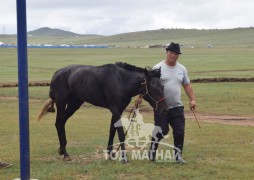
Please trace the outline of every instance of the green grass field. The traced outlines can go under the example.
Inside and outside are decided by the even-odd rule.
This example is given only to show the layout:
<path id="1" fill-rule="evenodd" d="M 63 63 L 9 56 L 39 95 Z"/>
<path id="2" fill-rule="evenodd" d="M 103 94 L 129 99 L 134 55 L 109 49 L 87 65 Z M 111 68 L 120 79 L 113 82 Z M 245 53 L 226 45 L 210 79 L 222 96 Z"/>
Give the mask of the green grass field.
<path id="1" fill-rule="evenodd" d="M 201 122 L 202 129 L 198 128 L 195 121 L 191 121 L 187 119 L 184 156 L 188 163 L 187 165 L 179 165 L 172 163 L 152 163 L 147 160 L 133 160 L 127 165 L 117 161 L 113 161 L 105 160 L 103 151 L 106 147 L 110 120 L 110 114 L 108 110 L 92 107 L 82 107 L 67 123 L 66 127 L 68 142 L 67 148 L 73 160 L 65 163 L 57 153 L 58 141 L 54 123 L 55 115 L 51 114 L 46 116 L 41 122 L 37 122 L 36 118 L 43 102 L 44 101 L 30 101 L 30 131 L 31 177 L 41 179 L 117 179 L 121 178 L 126 179 L 223 179 L 252 179 L 254 175 L 252 158 L 253 154 L 253 127 L 249 127 L 226 125 Z M 0 124 L 0 140 L 1 144 L 0 149 L 2 160 L 13 163 L 13 167 L 6 169 L 1 169 L 0 179 L 11 179 L 19 177 L 19 146 L 18 113 L 17 100 L 6 100 L 0 100 L 1 115 Z M 152 122 L 152 112 L 143 114 L 145 122 Z M 172 143 L 172 136 L 163 142 Z M 37 90 L 31 89 L 32 92 Z"/>
<path id="2" fill-rule="evenodd" d="M 55 71 L 60 68 L 72 64 L 100 65 L 120 61 L 126 62 L 143 67 L 149 66 L 151 67 L 162 60 L 164 60 L 166 55 L 164 49 L 138 49 L 128 48 L 124 49 L 120 48 L 119 49 L 112 48 L 108 49 L 29 49 L 28 51 L 29 81 L 49 81 Z M 182 50 L 183 54 L 180 58 L 179 61 L 187 67 L 191 79 L 200 78 L 228 77 L 243 78 L 253 77 L 254 71 L 253 60 L 254 48 L 208 48 L 186 49 L 188 48 Z M 0 83 L 17 82 L 17 58 L 16 49 L 0 49 Z"/>
<path id="3" fill-rule="evenodd" d="M 41 122 L 37 122 L 37 116 L 44 102 L 48 97 L 48 87 L 29 87 L 30 135 L 31 177 L 41 179 L 161 179 L 253 179 L 254 175 L 253 170 L 254 131 L 253 126 L 248 127 L 228 125 L 204 122 L 200 122 L 203 128 L 199 129 L 195 121 L 187 119 L 185 147 L 183 156 L 189 163 L 183 166 L 172 163 L 152 163 L 146 160 L 142 161 L 136 160 L 127 165 L 116 161 L 105 160 L 103 152 L 107 144 L 110 119 L 110 114 L 108 110 L 88 105 L 82 106 L 67 123 L 66 127 L 68 143 L 67 149 L 72 156 L 72 161 L 65 163 L 57 153 L 58 143 L 56 130 L 54 126 L 55 120 L 55 114 L 47 115 Z M 29 69 L 29 81 L 49 81 L 54 72 L 61 67 L 71 64 L 83 64 L 98 65 L 120 61 L 127 62 L 141 67 L 152 66 L 165 58 L 165 51 L 161 49 L 137 49 L 128 48 L 124 49 L 28 49 Z M 217 77 L 253 77 L 253 48 L 215 48 L 183 49 L 183 54 L 179 60 L 188 68 L 191 79 Z M 254 83 L 198 83 L 193 85 L 197 99 L 197 112 L 202 114 L 248 116 L 253 116 Z M 19 146 L 18 106 L 17 93 L 17 88 L 0 88 L 0 159 L 13 164 L 11 168 L 0 170 L 0 179 L 12 179 L 20 177 Z M 17 60 L 16 49 L 0 49 L 0 83 L 17 82 Z M 153 112 L 145 112 L 144 117 L 145 122 L 153 122 Z M 172 130 L 169 138 L 164 141 L 172 144 Z M 183 92 L 184 105 L 188 105 L 187 99 Z M 152 109 L 144 102 L 143 109 Z M 186 107 L 186 112 L 190 111 Z"/>

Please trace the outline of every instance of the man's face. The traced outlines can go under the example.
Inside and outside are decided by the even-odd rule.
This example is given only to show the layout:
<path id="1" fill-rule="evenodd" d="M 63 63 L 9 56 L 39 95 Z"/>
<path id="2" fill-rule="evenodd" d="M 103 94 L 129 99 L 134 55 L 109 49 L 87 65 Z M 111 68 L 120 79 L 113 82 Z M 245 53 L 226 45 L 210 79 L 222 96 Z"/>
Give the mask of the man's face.
<path id="1" fill-rule="evenodd" d="M 168 50 L 167 53 L 167 62 L 171 65 L 175 65 L 177 60 L 178 60 L 179 54 L 175 52 Z"/>

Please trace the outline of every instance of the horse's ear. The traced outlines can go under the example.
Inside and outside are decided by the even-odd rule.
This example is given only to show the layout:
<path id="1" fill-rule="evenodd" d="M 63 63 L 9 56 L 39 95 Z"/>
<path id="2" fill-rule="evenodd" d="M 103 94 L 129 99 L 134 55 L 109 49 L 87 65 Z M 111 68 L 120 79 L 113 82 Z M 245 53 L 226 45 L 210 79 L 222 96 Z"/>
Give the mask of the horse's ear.
<path id="1" fill-rule="evenodd" d="M 159 78 L 161 77 L 161 67 L 156 69 L 153 69 L 151 72 L 152 75 L 151 76 Z"/>
<path id="2" fill-rule="evenodd" d="M 159 79 L 161 76 L 161 67 L 159 67 L 158 72 Z"/>
<path id="3" fill-rule="evenodd" d="M 150 71 L 146 69 L 148 68 L 145 68 L 145 69 L 145 75 L 147 78 L 148 79 L 152 78 L 151 77 Z"/>

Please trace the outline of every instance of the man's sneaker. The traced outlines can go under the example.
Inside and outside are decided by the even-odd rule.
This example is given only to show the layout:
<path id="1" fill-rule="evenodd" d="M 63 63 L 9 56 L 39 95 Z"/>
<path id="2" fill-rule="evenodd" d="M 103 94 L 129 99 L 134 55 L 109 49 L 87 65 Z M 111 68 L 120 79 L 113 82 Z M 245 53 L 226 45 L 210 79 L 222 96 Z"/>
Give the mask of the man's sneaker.
<path id="1" fill-rule="evenodd" d="M 176 162 L 180 164 L 186 164 L 187 163 L 179 154 L 176 158 Z"/>
<path id="2" fill-rule="evenodd" d="M 11 166 L 13 164 L 0 162 L 0 169 L 5 168 L 7 168 Z"/>

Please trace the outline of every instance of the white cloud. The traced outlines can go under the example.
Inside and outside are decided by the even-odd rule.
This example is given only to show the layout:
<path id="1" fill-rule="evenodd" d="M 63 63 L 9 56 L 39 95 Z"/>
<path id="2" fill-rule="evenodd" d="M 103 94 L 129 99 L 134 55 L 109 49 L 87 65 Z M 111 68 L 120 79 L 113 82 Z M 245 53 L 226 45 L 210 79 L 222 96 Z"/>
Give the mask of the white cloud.
<path id="1" fill-rule="evenodd" d="M 165 28 L 196 28 L 203 29 L 226 28 L 247 27 L 254 26 L 254 20 L 251 15 L 254 5 L 254 1 L 250 0 L 223 0 L 225 1 L 217 0 L 206 1 L 202 0 L 180 0 L 176 1 L 164 0 L 106 0 L 92 0 L 94 1 L 78 0 L 67 1 L 59 0 L 27 0 L 27 19 L 28 31 L 43 27 L 60 28 L 74 32 L 83 34 L 88 33 L 108 35 L 129 32 Z M 6 33 L 16 33 L 16 1 L 10 0 L 1 0 L 0 13 L 0 34 L 2 34 L 1 27 L 5 27 Z"/>

